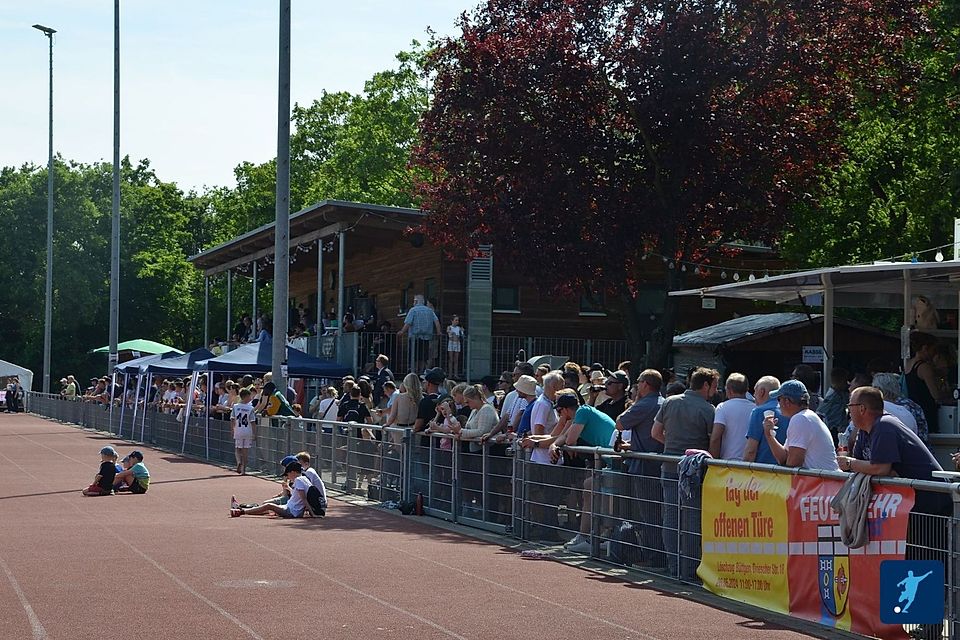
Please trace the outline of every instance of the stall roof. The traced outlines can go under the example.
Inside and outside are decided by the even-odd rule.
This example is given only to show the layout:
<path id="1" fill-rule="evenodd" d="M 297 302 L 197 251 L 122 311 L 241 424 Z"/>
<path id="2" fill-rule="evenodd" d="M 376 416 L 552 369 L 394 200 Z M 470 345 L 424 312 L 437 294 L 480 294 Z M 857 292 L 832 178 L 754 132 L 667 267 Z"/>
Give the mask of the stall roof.
<path id="1" fill-rule="evenodd" d="M 174 351 L 181 355 L 183 352 L 172 347 L 155 341 L 144 339 L 135 339 L 119 343 L 117 347 L 118 352 L 127 351 L 135 351 L 147 354 L 161 354 Z M 105 353 L 109 352 L 109 345 L 92 350 L 92 353 Z"/>
<path id="2" fill-rule="evenodd" d="M 0 359 L 0 377 L 4 377 L 17 376 L 20 380 L 21 386 L 27 391 L 32 391 L 33 372 L 26 368 Z"/>
<path id="3" fill-rule="evenodd" d="M 747 342 L 790 330 L 800 325 L 811 324 L 818 326 L 822 324 L 823 318 L 822 314 L 788 313 L 780 313 L 760 314 L 744 316 L 688 332 L 674 337 L 673 343 L 674 347 L 692 347 L 713 348 Z M 863 330 L 896 337 L 892 334 L 851 320 L 836 319 L 834 323 L 856 327 Z"/>
<path id="4" fill-rule="evenodd" d="M 155 361 L 147 364 L 141 368 L 142 372 L 154 374 L 173 375 L 187 375 L 192 373 L 197 363 L 211 358 L 215 355 L 207 349 L 202 347 L 188 353 L 169 359 Z"/>
<path id="5" fill-rule="evenodd" d="M 939 308 L 956 308 L 960 289 L 960 261 L 943 261 L 945 262 L 891 263 L 830 267 L 759 278 L 752 280 L 701 288 L 670 292 L 670 296 L 693 296 L 735 298 L 785 303 L 796 302 L 800 296 L 809 304 L 820 304 L 816 297 L 821 295 L 828 285 L 833 285 L 834 305 L 840 307 L 877 308 L 904 308 L 904 288 L 909 280 L 910 295 L 925 295 Z"/>
<path id="6" fill-rule="evenodd" d="M 194 366 L 194 370 L 230 373 L 262 373 L 272 370 L 272 342 L 265 342 L 246 344 L 220 356 L 199 362 Z M 333 361 L 314 357 L 292 347 L 286 347 L 288 375 L 296 377 L 338 378 L 350 372 L 348 368 Z"/>
<path id="7" fill-rule="evenodd" d="M 120 364 L 116 365 L 115 370 L 119 373 L 139 373 L 140 367 L 156 362 L 180 356 L 183 352 L 173 350 L 166 353 L 160 354 L 151 354 L 130 360 Z"/>

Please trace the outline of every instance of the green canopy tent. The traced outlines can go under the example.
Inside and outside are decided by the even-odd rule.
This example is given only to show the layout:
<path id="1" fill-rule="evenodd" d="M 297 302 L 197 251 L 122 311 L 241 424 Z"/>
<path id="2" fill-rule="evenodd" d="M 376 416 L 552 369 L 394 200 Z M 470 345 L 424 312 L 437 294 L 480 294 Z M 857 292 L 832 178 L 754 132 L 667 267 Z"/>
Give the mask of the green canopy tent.
<path id="1" fill-rule="evenodd" d="M 117 352 L 138 352 L 141 354 L 164 354 L 173 351 L 179 354 L 183 354 L 183 352 L 172 347 L 151 340 L 141 339 L 135 339 L 119 343 L 117 346 Z M 92 353 L 109 353 L 109 345 L 93 350 Z"/>

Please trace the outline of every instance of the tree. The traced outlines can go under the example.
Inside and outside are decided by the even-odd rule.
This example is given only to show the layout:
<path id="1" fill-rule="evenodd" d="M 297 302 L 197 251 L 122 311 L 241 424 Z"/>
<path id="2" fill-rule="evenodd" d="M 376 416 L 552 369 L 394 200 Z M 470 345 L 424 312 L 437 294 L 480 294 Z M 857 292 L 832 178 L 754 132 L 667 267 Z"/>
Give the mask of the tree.
<path id="1" fill-rule="evenodd" d="M 842 143 L 847 155 L 839 166 L 826 169 L 812 188 L 813 198 L 797 205 L 797 212 L 783 243 L 784 252 L 802 265 L 831 265 L 901 256 L 908 258 L 921 250 L 946 244 L 953 238 L 953 219 L 960 214 L 960 65 L 956 56 L 960 48 L 960 4 L 955 2 L 939 5 L 931 16 L 937 38 L 916 42 L 908 54 L 923 71 L 913 91 L 908 94 L 890 93 L 878 102 L 859 103 L 859 120 L 844 127 Z M 929 260 L 936 252 L 930 251 L 916 257 Z M 951 249 L 942 249 L 945 256 L 952 257 Z"/>
<path id="2" fill-rule="evenodd" d="M 604 292 L 615 302 L 636 359 L 645 338 L 653 340 L 652 364 L 666 364 L 678 307 L 667 298 L 655 327 L 646 321 L 651 311 L 645 290 L 672 291 L 683 287 L 686 275 L 668 266 L 678 260 L 707 264 L 721 259 L 727 241 L 773 241 L 779 237 L 792 203 L 801 198 L 821 167 L 833 166 L 841 157 L 840 126 L 854 114 L 854 96 L 878 95 L 900 85 L 909 72 L 903 45 L 926 28 L 924 4 L 900 0 L 818 0 L 812 3 L 794 0 L 490 0 L 460 19 L 461 36 L 438 41 L 427 66 L 435 78 L 433 101 L 423 121 L 415 162 L 430 177 L 419 185 L 430 220 L 423 230 L 433 241 L 463 255 L 491 242 L 498 258 L 560 292 Z M 646 268 L 645 257 L 662 256 L 663 268 Z"/>

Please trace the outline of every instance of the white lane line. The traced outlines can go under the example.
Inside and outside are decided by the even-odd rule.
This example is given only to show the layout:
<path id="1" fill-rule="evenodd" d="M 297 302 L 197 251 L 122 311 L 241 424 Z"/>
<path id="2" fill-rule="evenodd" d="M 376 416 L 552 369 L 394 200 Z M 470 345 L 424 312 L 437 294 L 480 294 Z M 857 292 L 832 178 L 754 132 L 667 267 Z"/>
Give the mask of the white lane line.
<path id="1" fill-rule="evenodd" d="M 419 560 L 428 562 L 447 569 L 506 590 L 521 596 L 542 602 L 558 609 L 571 612 L 588 619 L 649 640 L 661 640 L 661 638 L 647 634 L 639 630 L 633 629 L 555 601 L 516 588 L 439 561 L 434 559 L 416 554 L 390 544 L 381 544 L 381 546 L 391 549 Z"/>
<path id="2" fill-rule="evenodd" d="M 34 640 L 44 640 L 48 637 L 45 629 L 37 616 L 12 572 L 6 563 L 0 557 L 0 566 L 6 575 L 8 580 L 19 599 L 22 607 L 31 625 Z"/>
<path id="3" fill-rule="evenodd" d="M 282 553 L 273 548 L 264 545 L 246 536 L 239 535 L 240 538 L 246 540 L 252 544 L 270 552 L 291 563 L 298 565 L 311 572 L 355 594 L 373 601 L 382 606 L 413 619 L 458 640 L 468 640 L 468 638 L 453 631 L 427 618 L 389 602 L 353 586 L 320 570 Z"/>
<path id="4" fill-rule="evenodd" d="M 89 520 L 93 520 L 98 527 L 107 532 L 149 563 L 166 576 L 182 589 L 186 591 L 236 625 L 255 640 L 266 640 L 251 628 L 227 611 L 211 600 L 202 595 L 156 561 L 112 530 L 102 525 L 94 518 L 79 508 L 75 501 L 71 502 L 63 496 L 57 496 L 62 500 L 69 503 L 80 515 Z M 38 481 L 37 477 L 1 452 L 0 456 L 5 458 L 25 474 Z M 34 627 L 34 634 L 35 640 L 48 637 L 41 624 L 42 636 L 36 636 L 36 627 Z M 38 626 L 40 621 L 33 614 L 32 609 L 28 609 L 28 616 L 32 615 L 31 624 L 35 619 Z M 30 607 L 23 595 L 20 602 L 25 603 L 25 607 Z M 17 590 L 12 574 L 8 573 L 8 575 Z"/>

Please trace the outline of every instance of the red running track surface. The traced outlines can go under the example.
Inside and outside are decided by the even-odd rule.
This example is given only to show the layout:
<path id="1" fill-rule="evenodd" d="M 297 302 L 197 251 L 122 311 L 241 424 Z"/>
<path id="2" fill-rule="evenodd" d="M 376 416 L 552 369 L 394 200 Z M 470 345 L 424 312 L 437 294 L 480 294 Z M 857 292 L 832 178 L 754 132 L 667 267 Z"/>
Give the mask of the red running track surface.
<path id="1" fill-rule="evenodd" d="M 635 638 L 661 640 L 716 638 L 798 638 L 807 636 L 706 606 L 675 595 L 555 562 L 523 559 L 515 551 L 431 526 L 430 521 L 333 501 L 325 519 L 287 520 L 265 517 L 228 518 L 229 497 L 235 493 L 240 501 L 257 501 L 273 495 L 276 485 L 254 476 L 241 477 L 220 468 L 141 446 L 153 480 L 148 494 L 87 498 L 79 494 L 97 472 L 100 447 L 111 443 L 122 455 L 136 447 L 108 436 L 24 415 L 0 414 L 0 639 L 209 638 L 225 639 L 312 638 L 361 639 L 385 638 L 448 639 Z"/>

